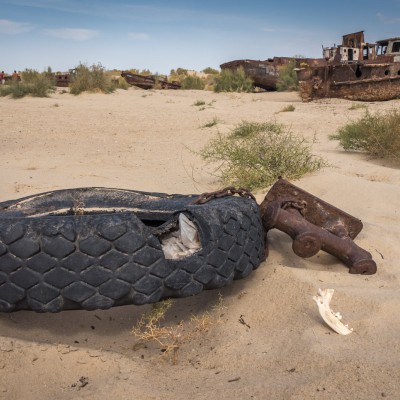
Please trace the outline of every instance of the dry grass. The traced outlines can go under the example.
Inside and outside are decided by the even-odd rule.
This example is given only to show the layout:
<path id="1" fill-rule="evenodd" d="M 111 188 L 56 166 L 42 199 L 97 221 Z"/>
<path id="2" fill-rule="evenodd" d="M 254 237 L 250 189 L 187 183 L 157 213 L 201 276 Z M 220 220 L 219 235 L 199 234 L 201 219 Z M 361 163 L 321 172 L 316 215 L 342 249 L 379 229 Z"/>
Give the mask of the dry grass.
<path id="1" fill-rule="evenodd" d="M 285 107 L 279 112 L 291 112 L 295 111 L 295 107 L 293 105 L 289 105 Z"/>
<path id="2" fill-rule="evenodd" d="M 393 160 L 397 162 L 400 161 L 400 111 L 395 109 L 385 113 L 377 113 L 373 115 L 366 111 L 364 115 L 358 121 L 352 122 L 339 129 L 337 133 L 329 137 L 333 140 L 339 140 L 340 145 L 346 150 L 356 150 L 363 151 L 372 156 L 375 157 Z"/>
<path id="3" fill-rule="evenodd" d="M 215 126 L 220 122 L 218 118 L 216 117 L 215 116 L 212 120 L 206 123 L 201 127 L 204 128 L 210 128 Z"/>
<path id="4" fill-rule="evenodd" d="M 269 187 L 280 175 L 289 179 L 298 179 L 307 173 L 315 171 L 327 165 L 321 158 L 312 154 L 312 144 L 315 142 L 294 134 L 284 125 L 269 122 L 263 123 L 243 122 L 227 135 L 220 134 L 200 150 L 199 154 L 207 163 L 217 163 L 215 172 L 224 185 L 243 187 L 250 189 L 255 189 Z"/>
<path id="5" fill-rule="evenodd" d="M 143 314 L 139 321 L 133 326 L 132 333 L 139 344 L 153 342 L 157 344 L 162 352 L 163 357 L 176 366 L 178 362 L 178 353 L 180 348 L 185 344 L 205 334 L 215 325 L 221 323 L 224 307 L 221 295 L 218 302 L 210 311 L 206 311 L 198 315 L 193 315 L 189 321 L 181 321 L 173 325 L 164 325 L 163 323 L 169 310 L 174 304 L 172 300 L 167 300 L 154 304 L 148 313 Z"/>

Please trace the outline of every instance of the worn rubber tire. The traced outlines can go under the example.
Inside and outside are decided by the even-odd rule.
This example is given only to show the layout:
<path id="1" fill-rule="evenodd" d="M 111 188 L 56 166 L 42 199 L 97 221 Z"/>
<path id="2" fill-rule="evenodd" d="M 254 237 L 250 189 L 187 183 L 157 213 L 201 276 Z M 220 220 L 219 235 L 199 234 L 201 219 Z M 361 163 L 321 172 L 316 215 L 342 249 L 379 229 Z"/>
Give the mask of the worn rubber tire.
<path id="1" fill-rule="evenodd" d="M 104 309 L 123 304 L 142 304 L 156 302 L 164 298 L 192 296 L 204 289 L 219 288 L 246 276 L 261 263 L 264 257 L 264 236 L 258 206 L 254 200 L 238 197 L 226 197 L 212 200 L 204 205 L 193 205 L 196 195 L 172 195 L 115 189 L 95 188 L 81 188 L 56 191 L 0 203 L 0 311 L 5 312 L 28 309 L 40 312 L 56 312 L 68 309 Z M 177 225 L 177 215 L 183 211 L 196 225 L 199 231 L 202 246 L 199 251 L 188 257 L 178 260 L 166 260 L 161 247 L 160 236 Z"/>

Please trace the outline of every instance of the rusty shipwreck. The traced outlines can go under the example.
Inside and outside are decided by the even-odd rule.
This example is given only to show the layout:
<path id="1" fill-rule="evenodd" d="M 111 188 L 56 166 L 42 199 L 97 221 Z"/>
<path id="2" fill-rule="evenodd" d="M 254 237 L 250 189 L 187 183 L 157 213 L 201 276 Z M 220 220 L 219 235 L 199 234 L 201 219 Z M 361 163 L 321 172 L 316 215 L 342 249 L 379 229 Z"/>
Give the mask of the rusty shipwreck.
<path id="1" fill-rule="evenodd" d="M 374 43 L 365 42 L 364 31 L 343 35 L 341 45 L 330 47 L 323 47 L 323 61 L 315 65 L 303 63 L 297 70 L 301 98 L 305 102 L 323 98 L 341 98 L 358 101 L 381 101 L 394 99 L 400 97 L 400 37 L 396 37 L 378 41 Z"/>
<path id="2" fill-rule="evenodd" d="M 180 89 L 181 87 L 180 83 L 173 81 L 171 82 L 156 76 L 148 75 L 150 76 L 144 75 L 135 74 L 128 71 L 122 71 L 121 76 L 125 79 L 128 84 L 144 89 L 152 89 L 158 86 L 162 89 Z"/>
<path id="3" fill-rule="evenodd" d="M 322 59 L 301 58 L 287 57 L 274 57 L 264 60 L 256 60 L 244 59 L 227 62 L 220 65 L 220 69 L 235 71 L 239 68 L 243 68 L 246 75 L 252 79 L 254 86 L 269 91 L 273 91 L 277 89 L 277 83 L 279 76 L 280 70 L 291 63 L 294 63 L 296 67 L 300 67 L 304 61 L 307 65 L 316 66 L 324 62 Z"/>

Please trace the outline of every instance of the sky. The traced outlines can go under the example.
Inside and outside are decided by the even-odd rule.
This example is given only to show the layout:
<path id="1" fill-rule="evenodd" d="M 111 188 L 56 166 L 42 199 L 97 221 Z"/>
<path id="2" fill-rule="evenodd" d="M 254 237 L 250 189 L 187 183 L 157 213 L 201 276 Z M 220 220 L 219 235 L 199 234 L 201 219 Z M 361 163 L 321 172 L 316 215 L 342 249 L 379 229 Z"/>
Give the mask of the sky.
<path id="1" fill-rule="evenodd" d="M 356 0 L 348 1 L 272 0 L 232 1 L 222 0 L 149 0 L 0 0 L 0 70 L 10 73 L 14 70 L 34 69 L 40 72 L 50 67 L 54 71 L 65 72 L 81 63 L 89 66 L 100 63 L 106 69 L 148 69 L 154 73 L 165 74 L 178 67 L 200 71 L 207 67 L 219 69 L 219 65 L 225 62 L 240 59 L 264 60 L 276 56 L 291 56 L 322 57 L 322 47 L 341 43 L 342 35 L 364 30 L 366 41 L 370 42 L 400 35 L 400 0 Z"/>

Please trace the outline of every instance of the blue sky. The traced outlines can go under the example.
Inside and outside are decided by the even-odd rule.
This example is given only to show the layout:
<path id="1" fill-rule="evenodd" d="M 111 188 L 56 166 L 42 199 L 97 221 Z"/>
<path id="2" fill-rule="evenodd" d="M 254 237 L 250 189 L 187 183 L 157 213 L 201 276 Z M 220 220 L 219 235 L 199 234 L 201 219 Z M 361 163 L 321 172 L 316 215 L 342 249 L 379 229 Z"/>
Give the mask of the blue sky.
<path id="1" fill-rule="evenodd" d="M 389 37 L 400 36 L 400 0 L 328 1 L 291 0 L 279 1 L 176 0 L 162 1 L 120 0 L 0 0 L 0 69 L 9 72 L 31 68 L 42 71 L 49 66 L 55 71 L 66 71 L 82 62 L 89 65 L 100 62 L 106 69 L 146 69 L 163 74 L 178 67 L 199 70 L 209 67 L 218 68 L 221 63 L 237 59 L 265 59 L 275 56 L 303 55 L 309 57 L 321 57 L 321 45 L 329 46 L 340 42 L 343 34 L 364 30 L 367 41 L 371 42 Z"/>

